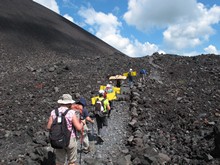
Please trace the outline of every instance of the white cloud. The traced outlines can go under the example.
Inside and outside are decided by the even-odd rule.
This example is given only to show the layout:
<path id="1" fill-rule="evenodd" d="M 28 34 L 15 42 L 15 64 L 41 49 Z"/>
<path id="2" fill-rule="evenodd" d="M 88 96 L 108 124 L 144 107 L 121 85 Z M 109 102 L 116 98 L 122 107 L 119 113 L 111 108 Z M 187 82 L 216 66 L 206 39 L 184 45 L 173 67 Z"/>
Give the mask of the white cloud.
<path id="1" fill-rule="evenodd" d="M 128 7 L 128 11 L 124 14 L 124 18 L 127 24 L 135 26 L 138 29 L 142 31 L 146 31 L 150 29 L 160 28 L 165 30 L 163 34 L 165 45 L 170 49 L 177 50 L 183 50 L 189 48 L 193 48 L 210 39 L 208 38 L 216 32 L 211 26 L 220 22 L 220 6 L 214 6 L 209 9 L 205 8 L 203 4 L 195 2 L 197 0 L 184 0 L 186 1 L 178 0 L 163 0 L 162 4 L 160 0 L 129 0 Z"/>
<path id="2" fill-rule="evenodd" d="M 132 57 L 138 57 L 146 55 L 150 55 L 155 52 L 159 51 L 158 47 L 156 45 L 148 43 L 141 43 L 135 39 L 133 40 L 129 40 L 128 38 L 122 37 L 120 33 L 120 29 L 122 25 L 122 23 L 118 21 L 117 17 L 115 16 L 111 13 L 106 14 L 101 12 L 97 12 L 92 8 L 81 8 L 80 12 L 79 10 L 79 15 L 85 18 L 85 22 L 89 25 L 91 26 L 90 31 L 92 33 L 104 41 L 122 52 Z"/>
<path id="3" fill-rule="evenodd" d="M 196 5 L 196 1 L 194 0 L 163 0 L 161 3 L 161 0 L 129 0 L 128 7 L 128 11 L 124 14 L 124 18 L 127 23 L 134 26 L 138 29 L 144 31 L 150 29 L 148 28 L 161 27 L 166 27 L 171 24 L 178 22 L 179 22 L 186 17 L 191 18 L 195 17 L 194 9 Z"/>
<path id="4" fill-rule="evenodd" d="M 74 20 L 70 15 L 66 14 L 62 16 L 64 17 L 69 20 L 69 21 L 74 22 Z"/>
<path id="5" fill-rule="evenodd" d="M 211 35 L 215 33 L 215 30 L 210 26 L 217 23 L 220 21 L 220 7 L 215 6 L 213 7 L 209 10 L 205 9 L 203 5 L 202 4 L 198 4 L 196 9 L 199 14 L 200 12 L 199 16 L 192 21 L 184 22 L 174 25 L 170 25 L 164 33 L 163 32 L 164 40 L 167 45 L 171 47 L 179 50 L 187 48 L 191 48 L 195 47 L 199 45 L 205 41 L 208 41 L 210 36 Z"/>
<path id="6" fill-rule="evenodd" d="M 209 47 L 204 48 L 205 52 L 209 54 L 220 54 L 220 51 L 217 50 L 215 46 L 211 45 L 207 46 Z"/>
<path id="7" fill-rule="evenodd" d="M 38 3 L 42 5 L 55 12 L 59 14 L 60 14 L 59 8 L 57 3 L 56 0 L 33 0 L 33 1 Z"/>

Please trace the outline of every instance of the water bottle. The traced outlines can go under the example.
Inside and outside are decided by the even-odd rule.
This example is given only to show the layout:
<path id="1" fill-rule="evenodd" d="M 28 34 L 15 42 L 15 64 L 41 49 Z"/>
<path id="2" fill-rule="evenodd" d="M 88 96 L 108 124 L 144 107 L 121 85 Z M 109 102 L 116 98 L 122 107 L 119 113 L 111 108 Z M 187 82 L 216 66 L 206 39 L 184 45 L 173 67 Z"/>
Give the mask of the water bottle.
<path id="1" fill-rule="evenodd" d="M 57 119 L 57 122 L 60 123 L 62 122 L 62 116 L 61 118 L 62 114 L 63 113 L 59 112 L 59 115 Z"/>

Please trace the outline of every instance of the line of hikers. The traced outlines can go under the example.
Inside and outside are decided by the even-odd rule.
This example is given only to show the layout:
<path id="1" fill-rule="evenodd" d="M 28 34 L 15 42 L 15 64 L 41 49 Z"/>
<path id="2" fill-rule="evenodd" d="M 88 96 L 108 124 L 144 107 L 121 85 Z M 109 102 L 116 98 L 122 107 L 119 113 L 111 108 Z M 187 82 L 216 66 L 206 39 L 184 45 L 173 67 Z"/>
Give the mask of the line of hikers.
<path id="1" fill-rule="evenodd" d="M 77 139 L 80 138 L 82 152 L 86 153 L 90 152 L 90 147 L 88 135 L 88 128 L 86 122 L 87 121 L 94 124 L 94 120 L 90 117 L 88 111 L 85 107 L 86 107 L 86 101 L 83 97 L 77 102 L 75 102 L 70 94 L 63 94 L 57 102 L 60 106 L 56 109 L 52 110 L 52 111 L 48 120 L 47 128 L 50 132 L 49 133 L 49 137 L 52 147 L 55 148 L 56 162 L 57 165 L 66 163 L 66 155 L 67 159 L 69 165 L 74 165 L 77 160 Z M 99 97 L 95 105 L 96 109 L 100 108 L 100 112 L 95 111 L 95 116 L 97 124 L 97 132 L 98 132 L 97 136 L 98 138 L 96 143 L 101 144 L 104 142 L 106 133 L 106 128 L 108 125 L 107 117 L 111 116 L 110 115 L 110 110 L 111 110 L 109 101 L 105 97 L 105 91 L 100 89 L 99 93 Z M 60 133 L 60 130 L 64 130 L 63 133 Z M 63 128 L 66 124 L 67 128 Z M 82 135 L 78 135 L 79 132 Z"/>
<path id="2" fill-rule="evenodd" d="M 90 117 L 87 109 L 86 108 L 87 104 L 85 98 L 80 98 L 77 102 L 73 100 L 71 94 L 63 94 L 57 102 L 59 105 L 59 107 L 52 110 L 47 124 L 47 128 L 49 131 L 49 138 L 51 145 L 55 150 L 56 160 L 56 165 L 66 164 L 64 163 L 67 161 L 69 165 L 75 165 L 77 161 L 77 139 L 80 139 L 81 148 L 81 152 L 87 153 L 90 152 L 90 147 L 88 135 L 88 128 L 86 122 L 91 122 L 92 126 L 93 137 L 94 135 L 94 130 L 93 125 L 95 121 Z M 99 90 L 99 96 L 95 103 L 94 108 L 94 115 L 96 120 L 97 128 L 97 144 L 102 144 L 106 139 L 108 122 L 108 118 L 110 118 L 111 111 L 113 108 L 113 102 L 107 99 L 107 94 L 113 92 L 112 82 L 106 85 L 105 90 Z M 130 69 L 128 75 L 129 84 L 133 84 L 133 76 L 131 75 L 132 69 Z M 143 82 L 145 77 L 142 75 Z M 146 75 L 146 72 L 140 74 Z M 80 162 L 81 164 L 81 157 Z"/>

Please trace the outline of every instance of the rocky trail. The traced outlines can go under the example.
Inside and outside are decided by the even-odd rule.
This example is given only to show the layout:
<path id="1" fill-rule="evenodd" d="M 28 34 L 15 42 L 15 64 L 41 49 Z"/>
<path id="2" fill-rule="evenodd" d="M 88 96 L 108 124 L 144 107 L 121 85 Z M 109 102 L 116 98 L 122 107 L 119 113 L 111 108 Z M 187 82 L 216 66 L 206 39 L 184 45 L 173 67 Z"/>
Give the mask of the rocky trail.
<path id="1" fill-rule="evenodd" d="M 159 73 L 161 73 L 158 71 L 163 69 L 158 65 L 154 63 L 154 56 L 150 56 L 152 57 L 149 57 L 149 63 L 151 66 L 151 71 L 149 75 L 149 79 L 151 79 L 159 82 L 162 83 L 162 81 L 161 77 Z"/>
<path id="2" fill-rule="evenodd" d="M 114 103 L 114 110 L 112 110 L 111 116 L 108 122 L 107 134 L 106 141 L 103 142 L 103 144 L 96 144 L 96 139 L 94 139 L 94 141 L 90 141 L 91 143 L 91 152 L 87 153 L 88 154 L 82 153 L 82 164 L 94 165 L 97 164 L 102 165 L 120 164 L 124 164 L 126 161 L 125 157 L 121 157 L 122 154 L 128 152 L 128 151 L 125 146 L 127 138 L 127 129 L 129 118 L 129 105 L 127 102 L 121 101 L 120 102 L 116 101 Z M 95 132 L 94 130 L 96 136 L 96 124 L 94 124 Z M 89 126 L 91 129 L 91 124 Z M 91 137 L 90 139 L 93 140 Z M 80 149 L 80 144 L 79 147 Z M 79 155 L 80 157 L 80 152 Z"/>

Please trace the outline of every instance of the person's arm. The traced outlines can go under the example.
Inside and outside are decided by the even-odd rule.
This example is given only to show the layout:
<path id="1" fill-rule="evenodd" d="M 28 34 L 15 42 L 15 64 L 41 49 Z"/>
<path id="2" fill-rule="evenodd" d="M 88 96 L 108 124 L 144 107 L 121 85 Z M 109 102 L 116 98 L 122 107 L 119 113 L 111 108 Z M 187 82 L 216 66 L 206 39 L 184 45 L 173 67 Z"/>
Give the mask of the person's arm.
<path id="1" fill-rule="evenodd" d="M 109 102 L 110 101 L 107 101 L 106 108 L 108 110 L 112 109 L 111 108 Z"/>
<path id="2" fill-rule="evenodd" d="M 79 131 L 83 128 L 83 125 L 86 124 L 82 121 L 81 123 L 79 120 L 75 114 L 74 114 L 72 119 L 72 123 L 75 128 Z"/>
<path id="3" fill-rule="evenodd" d="M 94 120 L 91 119 L 89 115 L 88 117 L 87 115 L 86 120 L 92 123 L 94 123 Z"/>
<path id="4" fill-rule="evenodd" d="M 88 121 L 92 123 L 94 123 L 94 120 L 91 119 L 89 115 L 88 110 L 85 108 L 83 108 L 83 115 L 86 121 Z"/>
<path id="5" fill-rule="evenodd" d="M 52 116 L 50 116 L 48 120 L 47 127 L 48 130 L 50 130 L 53 120 Z"/>
<path id="6" fill-rule="evenodd" d="M 108 111 L 109 110 L 111 109 L 109 103 L 106 107 Z"/>

